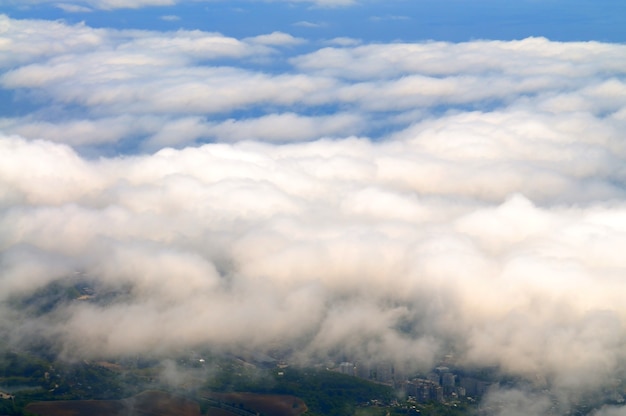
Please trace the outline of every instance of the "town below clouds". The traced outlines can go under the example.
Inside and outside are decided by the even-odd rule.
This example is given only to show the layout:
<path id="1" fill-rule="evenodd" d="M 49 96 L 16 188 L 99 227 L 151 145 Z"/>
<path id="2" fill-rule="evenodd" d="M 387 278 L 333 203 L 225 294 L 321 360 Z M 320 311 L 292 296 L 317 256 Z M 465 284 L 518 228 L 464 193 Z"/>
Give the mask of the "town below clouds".
<path id="1" fill-rule="evenodd" d="M 626 307 L 623 301 L 626 240 L 626 142 L 626 45 L 595 42 L 560 43 L 541 38 L 506 41 L 396 43 L 314 42 L 277 32 L 241 39 L 200 31 L 120 30 L 1 16 L 0 86 L 21 110 L 0 120 L 0 334 L 19 346 L 40 338 L 54 343 L 64 356 L 91 358 L 150 352 L 165 356 L 180 349 L 208 345 L 218 350 L 282 351 L 301 363 L 348 356 L 352 360 L 386 360 L 408 368 L 427 369 L 451 352 L 464 366 L 497 366 L 505 372 L 570 395 L 606 387 L 626 372 Z M 10 308 L 8 301 L 78 276 L 101 292 L 124 294 L 111 303 L 74 302 L 40 315 Z M 542 403 L 520 392 L 516 403 Z M 623 410 L 609 408 L 602 413 L 623 415 Z"/>

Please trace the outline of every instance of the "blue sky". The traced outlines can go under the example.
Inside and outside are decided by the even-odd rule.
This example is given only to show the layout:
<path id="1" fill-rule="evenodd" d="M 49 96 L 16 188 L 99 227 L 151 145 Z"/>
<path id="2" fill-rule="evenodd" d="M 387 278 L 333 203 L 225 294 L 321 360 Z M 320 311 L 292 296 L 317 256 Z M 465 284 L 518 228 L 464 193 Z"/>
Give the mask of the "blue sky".
<path id="1" fill-rule="evenodd" d="M 90 11 L 69 13 L 58 7 L 59 3 L 66 5 L 73 2 L 49 2 L 28 7 L 5 5 L 5 11 L 15 17 L 34 17 L 48 19 L 65 19 L 70 22 L 84 21 L 91 26 L 169 30 L 179 28 L 218 31 L 230 36 L 241 37 L 278 30 L 309 38 L 320 39 L 342 36 L 357 37 L 367 41 L 411 41 L 428 40 L 465 41 L 475 39 L 519 39 L 531 36 L 543 36 L 557 41 L 594 40 L 610 42 L 626 42 L 626 5 L 620 0 L 602 0 L 598 1 L 580 0 L 567 1 L 559 0 L 527 0 L 507 2 L 501 0 L 385 1 L 368 0 L 345 6 L 324 7 L 307 2 L 220 1 L 204 2 L 189 1 L 169 6 L 149 6 L 133 9 L 97 10 L 87 3 L 74 2 Z M 176 20 L 163 21 L 164 15 Z M 303 27 L 303 22 L 311 23 L 311 27 Z"/>
<path id="2" fill-rule="evenodd" d="M 148 352 L 166 357 L 182 349 L 210 348 L 236 353 L 244 345 L 267 353 L 284 346 L 290 360 L 309 363 L 330 360 L 385 360 L 412 371 L 428 369 L 452 351 L 459 365 L 497 367 L 532 386 L 536 394 L 492 392 L 517 408 L 501 414 L 521 414 L 530 403 L 548 404 L 534 413 L 551 415 L 546 390 L 561 398 L 564 415 L 587 392 L 607 391 L 626 371 L 626 308 L 624 304 L 626 261 L 626 3 L 622 1 L 346 1 L 0 0 L 0 177 L 0 336 L 16 345 L 44 336 L 67 356 L 100 359 Z M 114 304 L 71 303 L 40 319 L 12 310 L 4 300 L 78 275 L 89 277 L 95 286 L 129 294 Z M 624 408 L 608 408 L 593 415 L 623 414 Z"/>

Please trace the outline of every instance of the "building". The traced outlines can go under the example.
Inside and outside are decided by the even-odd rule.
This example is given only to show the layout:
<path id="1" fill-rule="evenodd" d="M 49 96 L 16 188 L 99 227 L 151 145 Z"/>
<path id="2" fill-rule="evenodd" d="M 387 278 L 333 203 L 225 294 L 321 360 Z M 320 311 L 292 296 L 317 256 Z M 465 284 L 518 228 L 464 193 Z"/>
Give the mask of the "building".
<path id="1" fill-rule="evenodd" d="M 342 362 L 339 366 L 338 368 L 340 373 L 354 376 L 358 375 L 357 374 L 357 368 L 354 363 L 348 362 Z"/>
<path id="2" fill-rule="evenodd" d="M 460 387 L 464 388 L 464 393 L 468 396 L 476 398 L 481 396 L 485 394 L 488 389 L 494 384 L 492 383 L 468 377 L 463 377 L 459 382 Z"/>
<path id="3" fill-rule="evenodd" d="M 414 397 L 417 402 L 422 403 L 434 401 L 439 402 L 443 402 L 444 400 L 443 388 L 433 381 L 425 379 L 413 379 L 405 383 L 404 388 L 407 395 Z"/>

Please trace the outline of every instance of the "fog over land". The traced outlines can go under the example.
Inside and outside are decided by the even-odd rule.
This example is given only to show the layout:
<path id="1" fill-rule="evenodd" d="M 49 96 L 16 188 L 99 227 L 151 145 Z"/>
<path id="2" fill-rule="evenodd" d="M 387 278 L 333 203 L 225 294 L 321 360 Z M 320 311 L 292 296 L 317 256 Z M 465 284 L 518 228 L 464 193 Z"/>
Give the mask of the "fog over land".
<path id="1" fill-rule="evenodd" d="M 87 359 L 146 353 L 168 356 L 182 350 L 208 346 L 219 351 L 281 351 L 297 362 L 319 362 L 325 359 L 386 360 L 414 370 L 428 369 L 450 352 L 461 366 L 491 366 L 570 395 L 610 386 L 626 372 L 626 188 L 626 45 L 592 42 L 557 43 L 541 38 L 507 41 L 438 42 L 370 44 L 354 39 L 336 39 L 317 44 L 279 32 L 241 39 L 200 31 L 165 32 L 96 28 L 59 22 L 15 19 L 0 16 L 0 85 L 30 110 L 0 120 L 0 336 L 16 346 L 43 339 L 55 344 L 63 356 Z M 11 299 L 25 297 L 54 282 L 87 279 L 97 292 L 117 294 L 110 302 L 68 302 L 41 315 L 12 306 Z M 545 413 L 548 404 L 520 392 L 501 392 L 525 412 Z M 621 408 L 603 409 L 605 416 L 625 414 Z"/>

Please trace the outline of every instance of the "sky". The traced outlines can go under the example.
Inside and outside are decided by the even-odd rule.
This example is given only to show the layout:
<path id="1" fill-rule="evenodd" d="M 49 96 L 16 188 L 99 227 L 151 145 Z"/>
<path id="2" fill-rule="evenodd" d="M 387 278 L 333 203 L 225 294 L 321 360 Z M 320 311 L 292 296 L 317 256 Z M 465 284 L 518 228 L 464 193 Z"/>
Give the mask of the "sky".
<path id="1" fill-rule="evenodd" d="M 524 388 L 494 390 L 485 400 L 500 415 L 553 413 L 545 388 L 560 397 L 563 415 L 578 399 L 611 386 L 626 373 L 626 279 L 626 3 L 617 0 L 423 1 L 329 0 L 303 1 L 65 0 L 0 0 L 0 247 L 0 335 L 17 348 L 41 339 L 53 343 L 63 358 L 105 359 L 133 353 L 163 356 L 205 347 L 224 352 L 282 352 L 293 362 L 314 363 L 336 360 L 392 363 L 409 371 L 426 371 L 450 353 L 460 366 L 496 367 L 527 382 Z M 98 293 L 118 294 L 108 303 L 72 301 L 39 315 L 14 303 L 55 282 L 70 284 L 86 278 Z M 596 415 L 625 415 L 626 408 L 617 406 L 598 409 Z"/>

